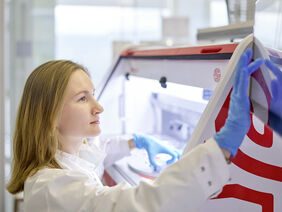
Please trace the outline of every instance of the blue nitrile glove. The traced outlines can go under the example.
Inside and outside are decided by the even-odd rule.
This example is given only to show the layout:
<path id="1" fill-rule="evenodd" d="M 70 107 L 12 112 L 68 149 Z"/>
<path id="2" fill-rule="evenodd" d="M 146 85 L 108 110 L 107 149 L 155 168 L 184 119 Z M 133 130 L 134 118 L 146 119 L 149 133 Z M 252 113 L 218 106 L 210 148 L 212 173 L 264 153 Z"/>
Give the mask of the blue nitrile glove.
<path id="1" fill-rule="evenodd" d="M 249 65 L 253 53 L 251 49 L 247 49 L 241 56 L 237 65 L 232 93 L 231 94 L 230 104 L 229 106 L 228 117 L 223 127 L 215 134 L 214 138 L 220 147 L 226 149 L 231 153 L 231 157 L 234 157 L 236 155 L 237 151 L 250 127 L 251 122 L 250 119 L 250 105 L 249 98 L 247 94 L 247 90 L 249 81 L 249 76 L 255 71 L 262 65 L 263 61 L 262 59 L 257 59 Z"/>
<path id="2" fill-rule="evenodd" d="M 276 77 L 276 79 L 272 80 L 271 83 L 272 97 L 270 105 L 269 121 L 272 128 L 282 136 L 282 73 L 278 67 L 272 62 L 269 60 L 265 60 L 265 64 L 272 72 Z"/>
<path id="3" fill-rule="evenodd" d="M 170 164 L 176 160 L 180 158 L 180 154 L 177 150 L 169 148 L 157 142 L 154 138 L 147 136 L 138 134 L 134 134 L 133 139 L 134 145 L 135 143 L 136 148 L 140 149 L 144 148 L 147 152 L 149 159 L 150 163 L 154 168 L 155 172 L 157 170 L 158 166 L 156 163 L 155 158 L 156 155 L 162 153 L 171 155 L 172 157 L 171 159 L 167 161 L 167 164 Z"/>

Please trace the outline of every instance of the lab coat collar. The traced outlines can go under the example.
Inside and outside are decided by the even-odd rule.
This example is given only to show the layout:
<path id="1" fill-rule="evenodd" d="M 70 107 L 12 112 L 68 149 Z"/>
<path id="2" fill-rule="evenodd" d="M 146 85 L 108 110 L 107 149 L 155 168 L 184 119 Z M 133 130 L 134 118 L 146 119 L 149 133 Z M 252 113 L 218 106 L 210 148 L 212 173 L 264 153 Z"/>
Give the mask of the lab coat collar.
<path id="1" fill-rule="evenodd" d="M 90 146 L 87 142 L 86 144 L 82 144 L 79 150 L 79 157 L 95 165 L 95 169 L 96 168 L 102 165 L 103 165 L 105 157 L 106 157 L 106 153 L 98 148 L 98 147 L 94 145 Z"/>
<path id="2" fill-rule="evenodd" d="M 90 173 L 94 171 L 96 167 L 96 165 L 90 162 L 75 155 L 70 154 L 62 151 L 61 150 L 57 150 L 56 152 L 56 156 L 55 156 L 58 162 L 62 168 L 68 169 L 71 170 L 77 170 L 86 172 L 90 172 Z"/>

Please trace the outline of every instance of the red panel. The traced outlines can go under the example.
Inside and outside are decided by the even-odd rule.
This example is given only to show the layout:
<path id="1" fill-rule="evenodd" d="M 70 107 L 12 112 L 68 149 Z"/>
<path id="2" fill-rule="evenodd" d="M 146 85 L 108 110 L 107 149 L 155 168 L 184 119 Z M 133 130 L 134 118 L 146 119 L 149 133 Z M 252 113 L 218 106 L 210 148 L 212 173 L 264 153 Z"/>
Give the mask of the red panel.
<path id="1" fill-rule="evenodd" d="M 104 172 L 103 179 L 105 183 L 105 185 L 109 186 L 113 186 L 117 185 L 117 184 L 109 174 L 105 171 Z"/>
<path id="2" fill-rule="evenodd" d="M 150 49 L 144 50 L 127 50 L 122 53 L 121 56 L 168 56 L 189 55 L 197 55 L 210 54 L 214 54 L 233 53 L 238 45 L 238 42 L 233 44 L 216 45 L 210 46 L 201 46 L 193 47 L 173 48 L 160 49 L 148 50 Z"/>

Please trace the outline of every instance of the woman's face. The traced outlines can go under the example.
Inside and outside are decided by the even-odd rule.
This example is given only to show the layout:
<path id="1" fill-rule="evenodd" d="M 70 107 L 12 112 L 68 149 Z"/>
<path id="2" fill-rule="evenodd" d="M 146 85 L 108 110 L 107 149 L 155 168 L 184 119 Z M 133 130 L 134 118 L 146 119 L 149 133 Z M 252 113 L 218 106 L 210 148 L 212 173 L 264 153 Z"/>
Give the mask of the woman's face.
<path id="1" fill-rule="evenodd" d="M 66 138 L 75 139 L 79 138 L 92 137 L 97 135 L 100 133 L 99 120 L 99 114 L 103 111 L 103 107 L 98 103 L 94 97 L 94 87 L 90 79 L 87 74 L 83 71 L 79 69 L 72 74 L 68 83 L 65 95 L 65 103 L 63 107 L 62 112 L 59 118 L 57 127 L 60 135 Z"/>

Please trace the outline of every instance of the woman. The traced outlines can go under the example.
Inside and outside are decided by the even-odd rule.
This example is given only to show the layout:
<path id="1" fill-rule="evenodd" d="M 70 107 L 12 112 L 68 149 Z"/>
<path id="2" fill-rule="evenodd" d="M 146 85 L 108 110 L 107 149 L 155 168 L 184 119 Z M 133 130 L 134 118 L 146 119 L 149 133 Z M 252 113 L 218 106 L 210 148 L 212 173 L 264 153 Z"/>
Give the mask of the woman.
<path id="1" fill-rule="evenodd" d="M 19 108 L 14 137 L 14 155 L 12 177 L 6 189 L 13 194 L 24 191 L 24 211 L 147 211 L 196 211 L 209 198 L 219 192 L 230 177 L 226 160 L 235 155 L 242 141 L 250 126 L 249 107 L 249 101 L 246 92 L 248 84 L 248 77 L 262 64 L 262 60 L 257 60 L 248 65 L 252 57 L 252 50 L 247 50 L 241 57 L 237 67 L 234 87 L 232 93 L 228 118 L 222 130 L 204 144 L 200 145 L 163 171 L 159 178 L 151 184 L 142 181 L 138 187 L 131 187 L 125 182 L 113 187 L 103 186 L 98 176 L 97 169 L 100 156 L 84 142 L 85 138 L 97 136 L 101 130 L 99 126 L 99 116 L 103 111 L 102 107 L 93 96 L 94 89 L 86 70 L 82 67 L 70 61 L 51 61 L 42 65 L 33 71 L 27 80 Z M 146 136 L 135 135 L 133 139 L 129 141 L 129 146 L 146 149 L 150 152 L 156 153 L 154 142 Z M 161 147 L 159 152 L 167 151 Z"/>

